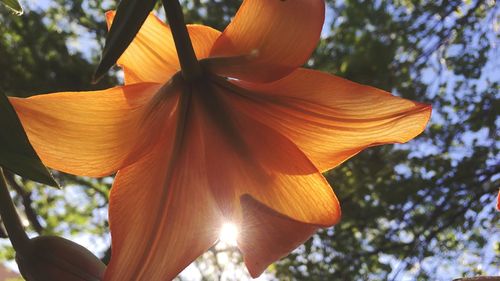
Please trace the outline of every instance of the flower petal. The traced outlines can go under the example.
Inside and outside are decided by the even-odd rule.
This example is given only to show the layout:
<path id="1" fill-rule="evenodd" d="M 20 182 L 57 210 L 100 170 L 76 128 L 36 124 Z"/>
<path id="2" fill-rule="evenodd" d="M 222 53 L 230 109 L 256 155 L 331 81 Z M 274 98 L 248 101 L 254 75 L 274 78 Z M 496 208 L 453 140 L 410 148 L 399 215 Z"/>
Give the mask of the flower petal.
<path id="1" fill-rule="evenodd" d="M 497 203 L 496 207 L 499 212 L 500 210 L 500 189 L 497 196 Z"/>
<path id="2" fill-rule="evenodd" d="M 249 115 L 245 115 L 233 110 L 229 94 L 223 91 L 212 95 L 205 93 L 198 95 L 194 103 L 203 112 L 202 117 L 203 142 L 206 147 L 205 153 L 209 184 L 225 216 L 237 221 L 241 219 L 240 197 L 244 194 L 248 194 L 267 206 L 284 215 L 299 221 L 324 226 L 330 226 L 336 223 L 340 217 L 340 207 L 334 192 L 322 175 L 303 153 L 289 140 L 264 124 L 256 121 Z"/>
<path id="3" fill-rule="evenodd" d="M 215 243 L 217 239 L 221 218 L 219 210 L 208 187 L 205 163 L 203 159 L 203 143 L 200 143 L 199 126 L 192 117 L 185 126 L 179 123 L 178 128 L 184 128 L 184 132 L 177 131 L 176 136 L 165 138 L 148 155 L 138 162 L 119 171 L 111 191 L 110 204 L 110 226 L 112 237 L 112 256 L 104 280 L 171 280 L 190 263 Z M 178 109 L 175 118 L 168 119 L 164 126 L 172 128 L 179 116 Z"/>
<path id="4" fill-rule="evenodd" d="M 218 74 L 248 81 L 273 81 L 283 77 L 305 63 L 318 43 L 320 36 L 325 14 L 325 0 L 244 0 L 234 19 L 215 43 L 211 52 L 211 57 L 240 57 L 240 59 L 230 58 L 221 58 L 209 59 L 207 63 Z"/>
<path id="5" fill-rule="evenodd" d="M 358 84 L 338 77 L 312 70 L 300 69 L 290 75 L 276 82 L 267 84 L 252 84 L 239 81 L 232 81 L 247 89 L 244 95 L 246 99 L 241 99 L 232 105 L 238 109 L 252 115 L 261 122 L 265 123 L 291 140 L 304 152 L 321 171 L 326 171 L 338 165 L 367 147 L 390 143 L 404 143 L 415 137 L 423 131 L 430 118 L 431 106 L 396 97 L 391 94 L 375 88 Z"/>
<path id="6" fill-rule="evenodd" d="M 243 214 L 242 224 L 238 241 L 238 245 L 244 256 L 244 261 L 252 277 L 256 278 L 266 269 L 268 265 L 290 253 L 290 252 L 310 238 L 316 231 L 318 227 L 313 225 L 301 223 L 273 211 L 250 196 L 246 195 L 241 198 Z"/>
<path id="7" fill-rule="evenodd" d="M 148 103 L 161 86 L 157 84 L 144 83 L 98 91 L 86 92 L 67 92 L 35 96 L 26 99 L 14 98 L 10 99 L 21 121 L 30 141 L 43 162 L 50 167 L 68 173 L 96 177 L 109 175 L 139 156 L 143 148 L 136 147 L 139 140 L 143 139 L 144 135 L 140 134 L 142 117 Z"/>
<path id="8" fill-rule="evenodd" d="M 148 280 L 171 279 L 215 242 L 224 218 L 242 223 L 241 195 L 248 194 L 285 216 L 319 225 L 331 225 L 338 221 L 340 214 L 338 202 L 332 190 L 318 171 L 301 151 L 284 137 L 246 116 L 233 111 L 225 104 L 224 93 L 214 94 L 207 85 L 185 85 L 194 88 L 183 91 L 181 101 L 193 93 L 188 103 L 179 102 L 176 115 L 165 118 L 167 131 L 172 131 L 174 125 L 177 133 L 169 138 L 163 137 L 154 150 L 140 161 L 119 171 L 112 189 L 110 208 L 110 224 L 113 240 L 113 256 L 104 280 Z M 281 256 L 293 246 L 303 240 L 301 236 L 285 247 L 279 247 L 268 256 L 267 263 Z M 180 113 L 185 108 L 182 104 L 188 104 L 185 114 Z M 181 116 L 187 116 L 183 122 Z"/>
<path id="9" fill-rule="evenodd" d="M 117 64 L 122 67 L 125 73 L 125 84 L 144 82 L 151 82 L 164 83 L 174 74 L 181 69 L 180 67 L 173 38 L 169 27 L 153 14 L 150 14 L 136 36 L 136 37 L 118 60 Z M 214 43 L 219 36 L 220 32 L 207 26 L 197 25 L 189 25 L 187 26 L 196 56 L 200 59 L 207 58 Z M 108 27 L 110 27 L 115 14 L 114 10 L 106 13 Z"/>

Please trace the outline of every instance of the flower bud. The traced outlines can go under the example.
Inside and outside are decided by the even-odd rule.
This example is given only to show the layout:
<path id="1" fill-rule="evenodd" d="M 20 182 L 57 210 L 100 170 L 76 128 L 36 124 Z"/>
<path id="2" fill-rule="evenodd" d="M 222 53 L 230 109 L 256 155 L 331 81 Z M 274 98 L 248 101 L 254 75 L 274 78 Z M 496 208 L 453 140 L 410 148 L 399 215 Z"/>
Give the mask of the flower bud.
<path id="1" fill-rule="evenodd" d="M 60 237 L 52 236 L 44 236 L 31 239 L 26 248 L 16 254 L 16 259 L 22 276 L 28 281 L 98 281 L 102 279 L 104 272 L 106 268 L 105 264 L 89 251 L 85 248 L 69 240 Z"/>

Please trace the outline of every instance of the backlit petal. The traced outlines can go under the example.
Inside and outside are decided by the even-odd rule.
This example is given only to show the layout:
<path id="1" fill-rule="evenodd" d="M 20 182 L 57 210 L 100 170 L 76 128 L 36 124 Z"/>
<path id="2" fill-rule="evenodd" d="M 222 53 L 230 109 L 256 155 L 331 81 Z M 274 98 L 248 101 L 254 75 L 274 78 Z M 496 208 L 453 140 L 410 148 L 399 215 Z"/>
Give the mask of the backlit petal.
<path id="1" fill-rule="evenodd" d="M 303 223 L 293 220 L 274 211 L 247 195 L 241 198 L 241 202 L 243 214 L 243 220 L 238 241 L 238 245 L 244 256 L 244 261 L 252 277 L 256 278 L 266 269 L 268 265 L 281 258 L 287 255 L 298 246 L 308 240 L 313 233 L 319 228 L 313 225 Z"/>
<path id="2" fill-rule="evenodd" d="M 141 117 L 144 113 L 146 106 L 161 86 L 157 84 L 144 83 L 98 91 L 86 92 L 67 92 L 35 96 L 27 99 L 14 98 L 10 99 L 26 131 L 30 141 L 44 163 L 51 168 L 73 174 L 98 177 L 108 175 L 136 158 L 142 153 L 143 148 L 137 147 L 138 140 L 146 137 L 140 133 L 143 126 Z"/>
<path id="3" fill-rule="evenodd" d="M 216 94 L 203 93 L 195 101 L 195 106 L 199 106 L 204 113 L 202 118 L 203 142 L 206 147 L 205 155 L 209 183 L 214 195 L 225 215 L 237 221 L 241 218 L 239 202 L 241 195 L 248 194 L 267 206 L 282 214 L 299 221 L 324 226 L 330 226 L 336 223 L 340 217 L 340 208 L 335 194 L 322 175 L 303 153 L 289 140 L 264 124 L 254 120 L 250 115 L 246 115 L 232 109 L 231 98 L 233 94 L 222 91 Z"/>
<path id="4" fill-rule="evenodd" d="M 165 83 L 174 74 L 181 69 L 180 67 L 172 35 L 170 28 L 154 15 L 150 14 L 133 41 L 118 60 L 117 64 L 124 69 L 125 77 L 125 83 L 128 84 L 140 82 L 152 82 Z M 197 25 L 188 25 L 187 27 L 197 58 L 202 59 L 208 57 L 211 49 L 220 32 L 207 26 Z M 114 10 L 106 13 L 109 28 L 115 15 Z"/>
<path id="5" fill-rule="evenodd" d="M 219 210 L 208 187 L 205 163 L 203 159 L 203 145 L 198 121 L 190 117 L 187 124 L 179 124 L 177 132 L 157 145 L 152 152 L 138 162 L 119 171 L 111 191 L 110 204 L 110 226 L 112 237 L 112 256 L 104 280 L 171 280 L 188 265 L 216 242 L 221 222 Z M 165 127 L 173 128 L 179 119 L 179 111 L 177 110 L 174 118 L 166 118 Z"/>
<path id="6" fill-rule="evenodd" d="M 290 75 L 276 82 L 267 84 L 253 84 L 241 82 L 233 82 L 248 89 L 246 96 L 248 100 L 233 106 L 254 116 L 258 120 L 267 124 L 294 142 L 313 162 L 322 171 L 328 170 L 338 165 L 367 147 L 389 143 L 404 143 L 415 137 L 423 131 L 430 117 L 431 109 L 429 105 L 419 103 L 393 96 L 391 94 L 375 88 L 358 84 L 344 79 L 313 70 L 299 69 Z"/>
<path id="7" fill-rule="evenodd" d="M 211 52 L 211 56 L 220 57 L 238 57 L 240 58 L 216 59 L 209 59 L 208 64 L 218 74 L 248 81 L 271 81 L 279 79 L 305 63 L 318 43 L 325 15 L 325 0 L 244 0 L 234 19 L 217 40 Z"/>
<path id="8" fill-rule="evenodd" d="M 167 280 L 173 278 L 185 267 L 214 243 L 224 220 L 235 221 L 245 229 L 252 224 L 246 224 L 240 200 L 241 196 L 248 194 L 281 216 L 289 217 L 294 223 L 305 222 L 310 224 L 297 236 L 292 235 L 289 241 L 274 249 L 253 252 L 246 259 L 252 263 L 254 257 L 266 256 L 265 263 L 249 266 L 254 274 L 258 274 L 271 262 L 285 254 L 307 238 L 316 227 L 331 225 L 339 221 L 340 209 L 334 193 L 323 177 L 309 160 L 296 146 L 283 136 L 248 116 L 232 110 L 230 105 L 232 94 L 205 84 L 200 85 L 194 84 L 182 94 L 184 99 L 192 92 L 185 121 L 178 116 L 185 116 L 178 111 L 185 107 L 178 105 L 174 118 L 168 111 L 165 126 L 170 133 L 174 125 L 177 133 L 169 137 L 164 137 L 152 152 L 140 161 L 119 171 L 112 189 L 110 208 L 110 224 L 113 241 L 113 256 L 104 280 Z M 155 110 L 160 120 L 162 110 Z M 262 229 L 263 233 L 278 231 Z"/>

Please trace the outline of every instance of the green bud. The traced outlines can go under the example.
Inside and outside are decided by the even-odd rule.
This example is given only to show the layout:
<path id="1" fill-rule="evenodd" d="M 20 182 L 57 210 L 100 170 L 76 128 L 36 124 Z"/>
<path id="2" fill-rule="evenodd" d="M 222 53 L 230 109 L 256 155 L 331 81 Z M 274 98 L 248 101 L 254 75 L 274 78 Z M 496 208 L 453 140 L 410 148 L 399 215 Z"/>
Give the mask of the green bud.
<path id="1" fill-rule="evenodd" d="M 53 236 L 42 236 L 31 239 L 23 251 L 16 254 L 16 259 L 22 276 L 28 281 L 100 281 L 104 274 L 106 267 L 104 263 L 84 247 L 64 238 Z"/>

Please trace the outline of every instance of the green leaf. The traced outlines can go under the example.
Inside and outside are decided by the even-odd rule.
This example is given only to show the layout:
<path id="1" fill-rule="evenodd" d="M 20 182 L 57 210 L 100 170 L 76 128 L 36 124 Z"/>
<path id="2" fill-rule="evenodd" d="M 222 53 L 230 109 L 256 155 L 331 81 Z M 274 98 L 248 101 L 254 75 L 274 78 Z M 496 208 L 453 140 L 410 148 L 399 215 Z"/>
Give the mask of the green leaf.
<path id="1" fill-rule="evenodd" d="M 0 166 L 5 168 L 19 175 L 41 183 L 57 187 L 59 186 L 48 170 L 42 162 L 31 145 L 19 119 L 14 109 L 5 95 L 0 92 Z"/>
<path id="2" fill-rule="evenodd" d="M 0 0 L 0 3 L 4 4 L 6 6 L 12 10 L 16 15 L 20 15 L 23 14 L 23 9 L 19 2 L 16 0 Z"/>
<path id="3" fill-rule="evenodd" d="M 156 0 L 122 0 L 118 6 L 114 20 L 106 39 L 106 42 L 100 64 L 94 75 L 94 81 L 99 80 L 115 63 L 132 41 L 147 17 L 149 13 L 154 7 Z"/>

